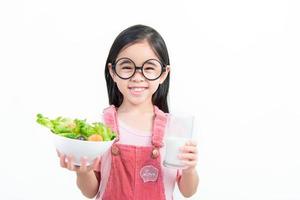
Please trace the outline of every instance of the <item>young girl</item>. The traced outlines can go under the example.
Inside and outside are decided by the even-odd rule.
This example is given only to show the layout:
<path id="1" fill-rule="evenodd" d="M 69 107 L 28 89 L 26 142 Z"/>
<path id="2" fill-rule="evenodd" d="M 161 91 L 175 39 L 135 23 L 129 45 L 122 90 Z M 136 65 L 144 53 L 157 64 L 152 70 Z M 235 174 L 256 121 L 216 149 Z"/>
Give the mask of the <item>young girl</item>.
<path id="1" fill-rule="evenodd" d="M 101 158 L 96 159 L 92 165 L 87 166 L 87 158 L 82 158 L 80 167 L 74 165 L 72 156 L 60 155 L 60 163 L 62 167 L 77 172 L 77 184 L 83 195 L 89 198 L 116 200 L 129 200 L 133 199 L 142 200 L 169 200 L 173 199 L 173 191 L 176 182 L 183 196 L 190 197 L 196 192 L 198 184 L 198 176 L 196 171 L 197 157 L 197 150 L 196 143 L 192 141 L 187 142 L 178 156 L 185 163 L 186 167 L 180 171 L 162 166 L 164 131 L 169 113 L 167 98 L 169 86 L 170 70 L 168 52 L 164 40 L 157 31 L 150 27 L 142 25 L 136 25 L 126 29 L 117 36 L 111 48 L 106 62 L 105 73 L 110 106 L 103 111 L 104 122 L 117 133 L 117 137 L 110 150 L 105 153 Z"/>

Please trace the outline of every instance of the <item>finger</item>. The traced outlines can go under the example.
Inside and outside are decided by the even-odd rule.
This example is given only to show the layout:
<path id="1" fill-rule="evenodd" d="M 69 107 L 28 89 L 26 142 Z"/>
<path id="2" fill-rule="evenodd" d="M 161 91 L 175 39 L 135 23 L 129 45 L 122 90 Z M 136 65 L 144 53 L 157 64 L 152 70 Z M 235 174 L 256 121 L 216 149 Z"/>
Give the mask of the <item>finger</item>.
<path id="1" fill-rule="evenodd" d="M 191 161 L 185 160 L 180 161 L 186 166 L 191 167 L 195 167 L 197 165 L 197 161 L 195 160 Z"/>
<path id="2" fill-rule="evenodd" d="M 61 154 L 60 157 L 60 166 L 64 168 L 66 168 L 66 164 L 65 159 L 66 161 L 66 156 L 63 154 Z"/>
<path id="3" fill-rule="evenodd" d="M 94 169 L 100 161 L 100 157 L 97 157 L 89 167 L 90 167 L 90 170 Z"/>
<path id="4" fill-rule="evenodd" d="M 194 146 L 186 146 L 188 145 L 181 147 L 180 150 L 185 153 L 197 153 L 197 148 Z"/>
<path id="5" fill-rule="evenodd" d="M 87 170 L 87 158 L 85 157 L 81 157 L 80 160 L 81 165 L 79 169 L 79 172 L 86 172 Z"/>
<path id="6" fill-rule="evenodd" d="M 94 163 L 90 163 L 87 167 L 87 171 L 90 171 L 94 169 L 93 164 Z"/>
<path id="7" fill-rule="evenodd" d="M 197 146 L 197 141 L 192 139 L 190 140 L 188 140 L 185 144 L 189 146 Z"/>
<path id="8" fill-rule="evenodd" d="M 100 161 L 100 157 L 97 157 L 93 162 L 93 167 L 97 167 L 96 166 L 99 162 Z"/>
<path id="9" fill-rule="evenodd" d="M 191 153 L 182 153 L 184 154 L 179 154 L 178 157 L 179 158 L 183 160 L 197 160 L 197 156 L 195 154 Z"/>
<path id="10" fill-rule="evenodd" d="M 74 156 L 69 155 L 71 156 L 67 156 L 67 168 L 72 171 L 73 169 L 74 171 L 73 157 Z"/>

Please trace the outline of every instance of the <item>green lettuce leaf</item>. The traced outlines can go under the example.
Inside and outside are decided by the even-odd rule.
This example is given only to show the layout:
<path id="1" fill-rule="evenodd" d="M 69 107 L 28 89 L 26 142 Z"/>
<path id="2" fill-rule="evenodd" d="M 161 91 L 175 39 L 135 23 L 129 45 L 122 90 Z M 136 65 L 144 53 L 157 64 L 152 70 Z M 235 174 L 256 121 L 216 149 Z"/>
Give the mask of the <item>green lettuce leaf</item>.
<path id="1" fill-rule="evenodd" d="M 89 124 L 86 120 L 66 118 L 60 116 L 54 119 L 50 119 L 46 117 L 45 117 L 41 114 L 37 114 L 37 123 L 38 123 L 48 128 L 55 134 L 69 138 L 75 139 L 80 137 L 85 139 L 86 141 L 91 135 L 96 134 L 101 135 L 103 139 L 103 141 L 109 141 L 113 140 L 116 136 L 116 134 L 115 133 L 111 131 L 111 129 L 100 122 L 96 122 Z"/>

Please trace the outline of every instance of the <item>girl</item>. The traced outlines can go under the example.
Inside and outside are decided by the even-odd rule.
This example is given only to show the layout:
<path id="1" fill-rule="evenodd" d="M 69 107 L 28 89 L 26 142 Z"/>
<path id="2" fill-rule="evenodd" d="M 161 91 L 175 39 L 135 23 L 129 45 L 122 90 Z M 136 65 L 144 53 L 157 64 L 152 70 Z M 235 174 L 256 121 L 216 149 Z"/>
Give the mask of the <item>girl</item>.
<path id="1" fill-rule="evenodd" d="M 77 184 L 83 195 L 89 198 L 116 200 L 136 199 L 141 200 L 147 199 L 152 200 L 172 200 L 175 182 L 183 196 L 190 197 L 196 192 L 198 184 L 198 176 L 196 171 L 197 157 L 197 150 L 196 143 L 192 141 L 187 142 L 181 149 L 182 153 L 178 156 L 186 165 L 185 169 L 179 170 L 167 168 L 162 165 L 164 129 L 166 125 L 169 110 L 167 100 L 169 86 L 170 70 L 168 52 L 164 40 L 157 31 L 150 27 L 142 25 L 136 25 L 126 29 L 117 36 L 110 50 L 105 67 L 105 74 L 110 106 L 103 111 L 104 122 L 117 133 L 117 137 L 110 150 L 105 153 L 101 158 L 96 159 L 92 165 L 88 166 L 86 158 L 82 158 L 80 167 L 74 165 L 72 156 L 59 154 L 61 167 L 77 172 Z"/>

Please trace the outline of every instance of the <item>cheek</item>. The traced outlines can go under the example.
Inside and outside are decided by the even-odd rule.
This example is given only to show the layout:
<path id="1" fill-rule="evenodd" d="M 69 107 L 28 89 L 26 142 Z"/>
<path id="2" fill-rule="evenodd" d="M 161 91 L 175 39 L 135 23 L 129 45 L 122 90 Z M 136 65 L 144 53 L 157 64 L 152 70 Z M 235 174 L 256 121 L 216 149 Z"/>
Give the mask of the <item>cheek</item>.
<path id="1" fill-rule="evenodd" d="M 117 86 L 119 90 L 123 95 L 124 93 L 127 88 L 127 84 L 125 83 L 123 82 L 125 81 L 116 81 Z"/>
<path id="2" fill-rule="evenodd" d="M 150 89 L 152 93 L 155 93 L 157 90 L 159 86 L 159 81 L 155 81 L 155 82 L 150 84 L 149 86 L 149 90 Z"/>

